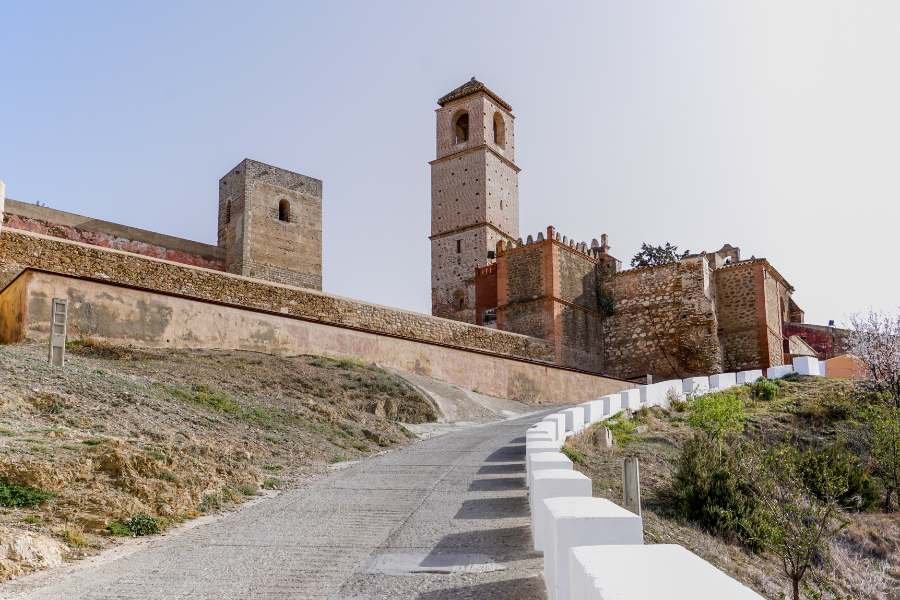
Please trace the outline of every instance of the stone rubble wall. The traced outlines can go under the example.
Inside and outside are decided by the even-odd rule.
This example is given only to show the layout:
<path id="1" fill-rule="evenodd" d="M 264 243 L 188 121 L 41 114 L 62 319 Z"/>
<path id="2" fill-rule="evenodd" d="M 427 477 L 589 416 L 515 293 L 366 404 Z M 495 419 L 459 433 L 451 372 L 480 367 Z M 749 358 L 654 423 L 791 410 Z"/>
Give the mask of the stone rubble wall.
<path id="1" fill-rule="evenodd" d="M 552 364 L 555 359 L 552 345 L 544 340 L 352 300 L 318 292 L 263 282 L 225 273 L 190 267 L 173 263 L 5 228 L 0 237 L 0 289 L 6 286 L 26 267 L 148 290 L 269 312 L 332 325 L 475 351 Z"/>

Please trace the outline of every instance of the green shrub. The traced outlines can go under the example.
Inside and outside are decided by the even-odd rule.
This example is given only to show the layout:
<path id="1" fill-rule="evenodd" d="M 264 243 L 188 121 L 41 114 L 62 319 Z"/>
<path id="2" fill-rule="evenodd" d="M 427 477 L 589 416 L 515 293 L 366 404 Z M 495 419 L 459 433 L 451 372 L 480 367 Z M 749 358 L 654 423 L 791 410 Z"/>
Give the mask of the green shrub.
<path id="1" fill-rule="evenodd" d="M 630 418 L 623 412 L 618 413 L 603 423 L 610 431 L 613 437 L 615 444 L 621 447 L 633 441 L 635 432 L 638 426 L 639 420 L 645 419 L 649 413 L 642 413 L 638 411 Z"/>
<path id="2" fill-rule="evenodd" d="M 282 485 L 281 480 L 273 477 L 270 477 L 265 479 L 262 485 L 262 488 L 268 490 L 273 490 L 280 489 Z"/>
<path id="3" fill-rule="evenodd" d="M 676 516 L 697 524 L 714 534 L 727 538 L 737 538 L 753 549 L 758 549 L 759 529 L 757 516 L 759 508 L 746 481 L 743 480 L 737 467 L 741 453 L 739 449 L 733 447 L 728 453 L 720 455 L 716 447 L 716 441 L 705 435 L 695 435 L 683 447 L 677 460 L 669 494 L 669 504 Z"/>
<path id="4" fill-rule="evenodd" d="M 576 449 L 569 446 L 562 446 L 561 452 L 569 458 L 573 463 L 580 464 L 585 464 L 586 458 L 584 454 Z"/>
<path id="5" fill-rule="evenodd" d="M 742 431 L 745 418 L 742 399 L 735 393 L 727 391 L 710 393 L 694 398 L 691 402 L 691 411 L 688 421 L 691 426 L 702 430 L 711 438 L 716 441 L 720 450 L 725 434 Z"/>
<path id="6" fill-rule="evenodd" d="M 144 514 L 139 514 L 132 517 L 125 522 L 115 521 L 108 525 L 107 529 L 112 535 L 137 537 L 156 534 L 160 532 L 162 528 L 161 523 L 157 518 Z"/>
<path id="7" fill-rule="evenodd" d="M 17 508 L 38 506 L 53 497 L 52 493 L 47 492 L 34 488 L 28 486 L 13 484 L 4 479 L 0 479 L 0 506 Z"/>
<path id="8" fill-rule="evenodd" d="M 753 398 L 767 401 L 772 401 L 777 397 L 779 389 L 778 385 L 772 381 L 765 378 L 762 378 L 755 381 L 751 386 L 751 395 Z"/>
<path id="9" fill-rule="evenodd" d="M 803 482 L 809 493 L 823 501 L 827 500 L 826 490 L 833 488 L 835 480 L 843 491 L 837 496 L 837 501 L 845 510 L 860 511 L 868 510 L 876 504 L 879 498 L 879 493 L 867 470 L 862 466 L 858 458 L 841 443 L 836 443 L 824 448 L 807 450 L 797 456 L 798 470 Z"/>

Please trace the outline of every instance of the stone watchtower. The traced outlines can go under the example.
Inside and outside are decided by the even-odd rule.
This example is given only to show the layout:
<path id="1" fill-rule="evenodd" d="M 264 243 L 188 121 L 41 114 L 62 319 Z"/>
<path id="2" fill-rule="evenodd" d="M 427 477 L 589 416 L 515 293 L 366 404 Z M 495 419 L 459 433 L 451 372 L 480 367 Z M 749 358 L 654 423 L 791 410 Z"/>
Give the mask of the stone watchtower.
<path id="1" fill-rule="evenodd" d="M 225 265 L 228 272 L 290 285 L 318 290 L 322 290 L 322 181 L 249 159 L 245 159 L 220 179 L 219 196 L 218 245 L 225 249 Z"/>
<path id="2" fill-rule="evenodd" d="M 519 236 L 518 185 L 514 148 L 514 119 L 511 106 L 480 82 L 473 79 L 439 99 L 436 112 L 437 156 L 431 163 L 431 235 L 432 311 L 434 315 L 475 323 L 475 269 L 491 263 L 498 240 L 513 241 Z"/>

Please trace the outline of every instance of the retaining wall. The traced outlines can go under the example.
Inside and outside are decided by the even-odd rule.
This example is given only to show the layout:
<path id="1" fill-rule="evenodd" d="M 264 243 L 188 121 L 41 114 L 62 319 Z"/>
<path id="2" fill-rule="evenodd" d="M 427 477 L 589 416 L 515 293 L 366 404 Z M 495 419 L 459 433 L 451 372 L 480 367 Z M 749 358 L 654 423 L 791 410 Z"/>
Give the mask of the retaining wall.
<path id="1" fill-rule="evenodd" d="M 15 266 L 20 273 L 0 294 L 0 341 L 9 342 L 46 338 L 50 301 L 54 297 L 69 297 L 69 334 L 149 347 L 241 349 L 287 354 L 305 353 L 355 357 L 400 370 L 419 373 L 488 394 L 529 402 L 564 402 L 590 398 L 629 387 L 630 383 L 551 365 L 541 359 L 553 354 L 546 342 L 514 334 L 360 302 L 324 294 L 171 263 L 12 230 L 0 233 L 0 263 Z"/>

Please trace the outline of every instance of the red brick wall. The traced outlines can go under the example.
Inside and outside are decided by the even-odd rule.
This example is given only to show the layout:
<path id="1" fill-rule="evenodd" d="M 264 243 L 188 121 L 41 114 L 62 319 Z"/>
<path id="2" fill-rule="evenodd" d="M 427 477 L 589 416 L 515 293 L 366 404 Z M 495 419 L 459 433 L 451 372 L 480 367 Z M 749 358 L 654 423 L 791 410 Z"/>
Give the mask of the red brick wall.
<path id="1" fill-rule="evenodd" d="M 18 215 L 8 212 L 4 214 L 3 226 L 106 248 L 111 248 L 155 258 L 221 271 L 225 270 L 224 259 L 203 256 L 178 249 L 169 248 L 162 245 L 127 238 L 103 231 L 92 231 L 76 227 Z"/>

